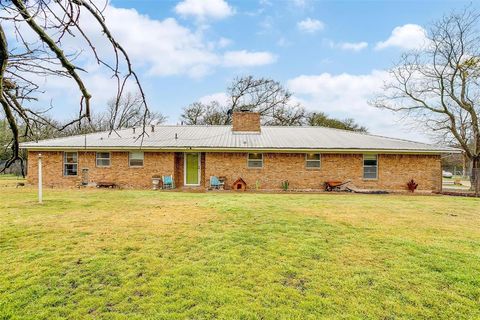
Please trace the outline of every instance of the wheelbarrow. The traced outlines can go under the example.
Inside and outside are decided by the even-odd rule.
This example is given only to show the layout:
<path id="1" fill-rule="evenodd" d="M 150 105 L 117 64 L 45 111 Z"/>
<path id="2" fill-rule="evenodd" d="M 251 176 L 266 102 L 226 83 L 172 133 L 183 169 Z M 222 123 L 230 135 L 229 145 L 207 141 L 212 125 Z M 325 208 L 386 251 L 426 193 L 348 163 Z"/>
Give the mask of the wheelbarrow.
<path id="1" fill-rule="evenodd" d="M 324 184 L 325 191 L 345 191 L 346 189 L 346 185 L 350 183 L 351 181 L 352 180 L 349 180 L 345 181 L 326 181 Z"/>

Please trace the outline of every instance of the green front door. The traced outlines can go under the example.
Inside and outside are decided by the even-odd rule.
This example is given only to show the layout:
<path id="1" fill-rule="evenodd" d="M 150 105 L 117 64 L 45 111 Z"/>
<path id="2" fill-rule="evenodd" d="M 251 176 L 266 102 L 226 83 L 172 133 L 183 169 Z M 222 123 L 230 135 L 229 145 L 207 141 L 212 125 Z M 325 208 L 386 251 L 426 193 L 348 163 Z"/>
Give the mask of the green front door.
<path id="1" fill-rule="evenodd" d="M 185 171 L 186 169 L 185 178 L 185 184 L 188 185 L 198 185 L 199 183 L 199 154 L 197 153 L 186 153 L 185 156 Z"/>

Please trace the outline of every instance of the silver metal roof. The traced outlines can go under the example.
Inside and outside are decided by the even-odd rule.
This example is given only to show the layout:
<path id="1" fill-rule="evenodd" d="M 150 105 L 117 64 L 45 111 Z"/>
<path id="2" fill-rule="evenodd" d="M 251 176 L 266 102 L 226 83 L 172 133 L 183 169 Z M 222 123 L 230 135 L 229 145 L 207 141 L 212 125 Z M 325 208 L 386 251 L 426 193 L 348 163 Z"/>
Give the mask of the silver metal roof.
<path id="1" fill-rule="evenodd" d="M 213 149 L 224 150 L 294 150 L 344 151 L 348 152 L 359 151 L 372 151 L 426 153 L 443 153 L 458 152 L 458 149 L 438 146 L 411 141 L 323 127 L 293 127 L 263 126 L 260 133 L 242 132 L 233 132 L 231 126 L 167 126 L 155 126 L 154 131 L 149 127 L 145 128 L 147 133 L 142 139 L 138 137 L 142 128 L 136 128 L 135 133 L 132 128 L 120 130 L 116 132 L 104 132 L 31 142 L 22 143 L 21 147 L 27 149 L 108 149 L 112 150 L 123 149 L 163 149 L 186 150 L 190 149 L 203 150 Z"/>

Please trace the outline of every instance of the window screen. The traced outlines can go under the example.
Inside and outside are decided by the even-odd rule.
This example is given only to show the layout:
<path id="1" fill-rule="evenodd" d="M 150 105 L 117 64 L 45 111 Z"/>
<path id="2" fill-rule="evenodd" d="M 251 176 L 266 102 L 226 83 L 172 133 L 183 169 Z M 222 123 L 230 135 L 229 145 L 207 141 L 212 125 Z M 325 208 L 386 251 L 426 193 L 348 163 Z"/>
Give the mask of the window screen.
<path id="1" fill-rule="evenodd" d="M 248 154 L 247 167 L 250 168 L 262 168 L 263 166 L 263 154 L 259 153 L 250 153 Z"/>
<path id="2" fill-rule="evenodd" d="M 76 176 L 78 171 L 78 153 L 76 152 L 64 152 L 64 175 L 67 176 Z"/>
<path id="3" fill-rule="evenodd" d="M 309 168 L 320 168 L 321 164 L 321 155 L 319 154 L 306 154 L 306 167 Z"/>
<path id="4" fill-rule="evenodd" d="M 378 156 L 376 155 L 364 155 L 364 161 L 363 168 L 364 166 L 363 177 L 365 179 L 377 179 L 378 167 Z"/>
<path id="5" fill-rule="evenodd" d="M 110 166 L 110 153 L 108 152 L 97 152 L 96 155 L 96 166 L 99 167 L 106 167 Z"/>
<path id="6" fill-rule="evenodd" d="M 142 167 L 144 163 L 144 153 L 142 152 L 130 152 L 129 157 L 129 165 L 132 167 Z"/>

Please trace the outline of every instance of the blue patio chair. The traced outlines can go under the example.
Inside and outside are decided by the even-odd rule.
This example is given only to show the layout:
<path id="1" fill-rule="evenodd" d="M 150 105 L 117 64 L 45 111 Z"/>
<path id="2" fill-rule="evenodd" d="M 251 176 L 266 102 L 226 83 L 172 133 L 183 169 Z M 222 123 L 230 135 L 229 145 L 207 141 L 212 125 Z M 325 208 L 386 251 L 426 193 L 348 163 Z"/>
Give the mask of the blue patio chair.
<path id="1" fill-rule="evenodd" d="M 173 189 L 175 188 L 174 181 L 172 175 L 167 175 L 169 176 L 162 176 L 163 188 L 164 189 Z"/>
<path id="2" fill-rule="evenodd" d="M 221 182 L 218 177 L 214 176 L 211 176 L 210 179 L 210 187 L 213 189 L 219 189 L 223 188 L 224 184 L 224 182 Z"/>

